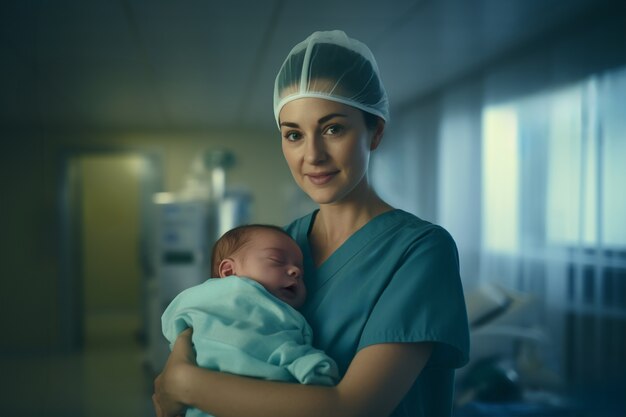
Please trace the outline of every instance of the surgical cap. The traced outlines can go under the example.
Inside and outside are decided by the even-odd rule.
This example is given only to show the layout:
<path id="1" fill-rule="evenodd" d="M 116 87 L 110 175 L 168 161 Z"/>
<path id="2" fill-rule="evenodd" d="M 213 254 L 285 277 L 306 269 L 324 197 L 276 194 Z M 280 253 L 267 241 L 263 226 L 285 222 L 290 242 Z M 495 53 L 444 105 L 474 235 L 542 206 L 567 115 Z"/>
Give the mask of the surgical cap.
<path id="1" fill-rule="evenodd" d="M 389 117 L 388 98 L 379 75 L 378 66 L 372 53 L 366 45 L 357 40 L 349 38 L 342 30 L 313 32 L 306 40 L 294 46 L 285 60 L 275 80 L 274 93 L 274 113 L 277 124 L 279 124 L 279 115 L 283 106 L 291 101 L 306 97 L 322 98 L 349 105 L 380 117 L 388 122 Z"/>

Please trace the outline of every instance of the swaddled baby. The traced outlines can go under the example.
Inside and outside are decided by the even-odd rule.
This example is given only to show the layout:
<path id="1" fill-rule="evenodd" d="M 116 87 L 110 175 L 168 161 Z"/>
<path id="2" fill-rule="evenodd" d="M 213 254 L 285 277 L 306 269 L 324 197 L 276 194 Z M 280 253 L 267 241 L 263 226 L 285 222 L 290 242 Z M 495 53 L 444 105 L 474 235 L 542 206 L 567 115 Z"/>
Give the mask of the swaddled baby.
<path id="1" fill-rule="evenodd" d="M 334 385 L 338 379 L 337 367 L 332 359 L 312 346 L 312 331 L 305 319 L 297 310 L 305 301 L 306 291 L 303 281 L 302 252 L 294 240 L 280 228 L 268 225 L 248 225 L 235 228 L 223 235 L 214 246 L 212 257 L 212 276 L 216 277 L 181 292 L 166 309 L 162 317 L 162 330 L 170 345 L 174 343 L 179 333 L 189 327 L 193 328 L 192 338 L 198 365 L 214 370 L 264 379 L 322 385 Z M 206 416 L 198 409 L 188 409 L 186 416 Z"/>

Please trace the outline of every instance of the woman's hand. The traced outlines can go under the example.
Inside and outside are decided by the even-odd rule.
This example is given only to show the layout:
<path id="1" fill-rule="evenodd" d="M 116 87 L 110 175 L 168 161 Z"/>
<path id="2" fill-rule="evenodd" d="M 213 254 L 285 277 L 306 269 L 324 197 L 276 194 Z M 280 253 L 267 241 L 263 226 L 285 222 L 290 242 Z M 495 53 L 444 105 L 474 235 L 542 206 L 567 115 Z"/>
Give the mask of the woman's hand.
<path id="1" fill-rule="evenodd" d="M 183 373 L 186 367 L 192 366 L 196 366 L 195 356 L 193 351 L 191 338 L 193 329 L 189 328 L 181 333 L 174 344 L 170 355 L 161 374 L 156 377 L 154 384 L 154 392 L 152 399 L 157 417 L 173 417 L 185 415 L 186 406 L 181 400 L 181 384 L 179 381 L 184 377 Z"/>

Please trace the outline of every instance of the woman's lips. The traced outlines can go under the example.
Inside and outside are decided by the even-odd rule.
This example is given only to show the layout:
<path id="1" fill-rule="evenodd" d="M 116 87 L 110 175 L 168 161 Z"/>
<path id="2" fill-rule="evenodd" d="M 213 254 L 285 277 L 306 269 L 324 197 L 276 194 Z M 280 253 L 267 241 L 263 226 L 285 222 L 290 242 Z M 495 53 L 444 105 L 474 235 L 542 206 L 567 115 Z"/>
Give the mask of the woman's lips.
<path id="1" fill-rule="evenodd" d="M 323 185 L 331 181 L 335 176 L 338 172 L 339 171 L 324 173 L 316 174 L 305 174 L 309 181 L 316 185 Z"/>

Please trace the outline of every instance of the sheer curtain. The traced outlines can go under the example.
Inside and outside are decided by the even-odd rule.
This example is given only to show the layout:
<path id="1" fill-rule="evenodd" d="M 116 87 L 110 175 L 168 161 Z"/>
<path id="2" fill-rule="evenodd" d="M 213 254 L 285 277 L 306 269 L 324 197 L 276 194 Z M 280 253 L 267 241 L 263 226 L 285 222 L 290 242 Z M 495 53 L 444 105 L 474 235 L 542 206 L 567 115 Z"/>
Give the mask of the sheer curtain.
<path id="1" fill-rule="evenodd" d="M 482 239 L 480 261 L 480 278 L 535 295 L 540 301 L 529 319 L 546 327 L 556 344 L 555 359 L 563 375 L 572 380 L 586 381 L 619 376 L 626 368 L 626 202 L 626 188 L 622 183 L 626 177 L 626 70 L 590 77 L 580 82 L 531 96 L 485 107 L 482 114 Z"/>
<path id="2" fill-rule="evenodd" d="M 513 83 L 511 77 L 490 77 L 441 96 L 437 100 L 397 115 L 381 147 L 374 155 L 372 177 L 379 192 L 393 204 L 447 227 L 459 246 L 463 284 L 468 295 L 483 283 L 495 283 L 507 289 L 531 295 L 535 301 L 533 308 L 525 311 L 520 324 L 542 328 L 550 340 L 541 353 L 546 363 L 569 382 L 593 381 L 626 375 L 626 204 L 626 109 L 626 69 L 594 76 L 529 95 L 516 95 L 504 100 L 493 98 Z M 475 359 L 481 356 L 480 346 L 475 344 L 472 354 Z"/>

